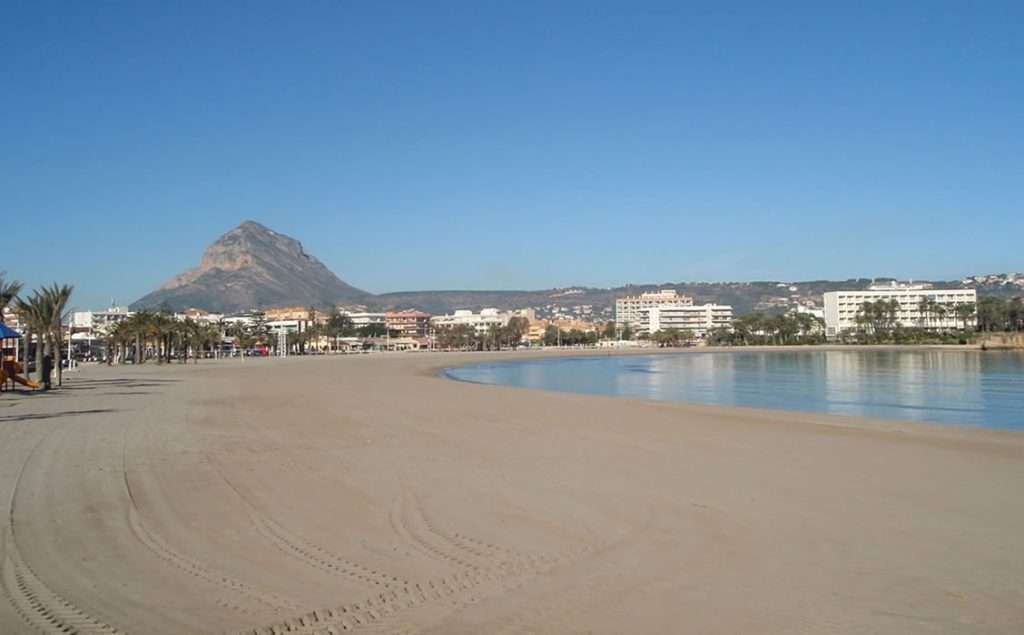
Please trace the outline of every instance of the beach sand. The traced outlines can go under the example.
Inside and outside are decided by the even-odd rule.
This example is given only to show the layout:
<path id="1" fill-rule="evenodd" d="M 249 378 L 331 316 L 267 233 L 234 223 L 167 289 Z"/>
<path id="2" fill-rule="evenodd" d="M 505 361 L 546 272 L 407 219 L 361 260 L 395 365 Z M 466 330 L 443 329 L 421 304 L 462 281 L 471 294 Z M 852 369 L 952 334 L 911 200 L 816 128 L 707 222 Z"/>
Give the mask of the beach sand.
<path id="1" fill-rule="evenodd" d="M 0 540 L 0 634 L 70 627 L 85 633 L 640 633 L 1024 633 L 1024 434 L 540 392 L 455 382 L 438 376 L 439 367 L 522 354 L 398 354 L 371 356 L 206 362 L 185 366 L 93 367 L 68 375 L 67 389 L 39 396 L 0 395 L 0 499 L 9 503 Z"/>

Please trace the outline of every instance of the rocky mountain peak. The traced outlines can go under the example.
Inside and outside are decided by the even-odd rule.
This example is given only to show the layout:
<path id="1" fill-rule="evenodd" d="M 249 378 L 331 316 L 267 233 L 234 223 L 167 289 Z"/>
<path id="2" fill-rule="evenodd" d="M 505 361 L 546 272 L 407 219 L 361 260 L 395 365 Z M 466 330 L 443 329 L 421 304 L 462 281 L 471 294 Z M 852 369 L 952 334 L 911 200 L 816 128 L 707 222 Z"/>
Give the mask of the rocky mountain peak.
<path id="1" fill-rule="evenodd" d="M 345 283 L 317 259 L 306 251 L 299 241 L 250 220 L 225 233 L 206 249 L 198 266 L 170 279 L 153 292 L 131 306 L 138 308 L 151 308 L 166 304 L 176 310 L 195 307 L 213 311 L 235 311 L 281 305 L 311 305 L 324 306 L 364 299 L 370 295 Z"/>

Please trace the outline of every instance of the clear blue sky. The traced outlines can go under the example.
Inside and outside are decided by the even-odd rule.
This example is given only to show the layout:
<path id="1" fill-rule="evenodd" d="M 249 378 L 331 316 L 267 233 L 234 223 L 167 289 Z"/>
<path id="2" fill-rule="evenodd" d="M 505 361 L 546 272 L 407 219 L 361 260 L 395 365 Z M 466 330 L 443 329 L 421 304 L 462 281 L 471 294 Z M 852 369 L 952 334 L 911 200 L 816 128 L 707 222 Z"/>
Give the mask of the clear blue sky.
<path id="1" fill-rule="evenodd" d="M 1024 2 L 731 3 L 386 2 L 310 2 L 6 2 L 0 9 L 0 210 L 3 215 L 1 269 L 31 285 L 57 280 L 77 284 L 76 306 L 132 301 L 198 260 L 206 244 L 247 218 L 298 238 L 344 280 L 371 291 L 458 288 L 535 288 L 692 280 L 798 279 L 885 275 L 933 279 L 1024 268 Z"/>

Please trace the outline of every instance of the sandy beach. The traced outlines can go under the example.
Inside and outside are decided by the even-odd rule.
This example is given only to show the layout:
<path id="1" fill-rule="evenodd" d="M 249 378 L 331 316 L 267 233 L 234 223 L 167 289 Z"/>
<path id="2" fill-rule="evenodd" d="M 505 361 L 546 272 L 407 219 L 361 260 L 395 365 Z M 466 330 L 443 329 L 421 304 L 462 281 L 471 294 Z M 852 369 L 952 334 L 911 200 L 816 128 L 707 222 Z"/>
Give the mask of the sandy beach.
<path id="1" fill-rule="evenodd" d="M 81 633 L 793 633 L 1024 633 L 1024 434 L 550 393 L 456 382 L 437 375 L 440 367 L 524 354 L 392 354 L 388 355 L 207 362 L 191 366 L 90 367 L 68 375 L 66 389 L 32 397 L 0 394 L 0 498 L 9 505 L 0 540 L 0 633 L 75 631 Z"/>

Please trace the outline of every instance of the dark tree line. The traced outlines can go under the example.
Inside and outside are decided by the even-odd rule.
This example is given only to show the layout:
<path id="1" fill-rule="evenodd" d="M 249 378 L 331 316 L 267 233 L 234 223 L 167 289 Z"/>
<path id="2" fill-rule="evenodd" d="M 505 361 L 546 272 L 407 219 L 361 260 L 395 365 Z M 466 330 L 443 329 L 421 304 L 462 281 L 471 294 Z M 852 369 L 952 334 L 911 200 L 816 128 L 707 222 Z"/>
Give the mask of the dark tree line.
<path id="1" fill-rule="evenodd" d="M 816 344 L 825 342 L 823 321 L 815 316 L 804 313 L 781 315 L 768 315 L 761 312 L 734 319 L 732 329 L 720 328 L 711 330 L 707 337 L 707 342 L 712 345 L 742 346 L 751 345 L 781 345 Z"/>
<path id="2" fill-rule="evenodd" d="M 460 350 L 499 350 L 505 348 L 515 349 L 519 347 L 523 337 L 529 330 L 529 322 L 526 318 L 518 317 L 513 317 L 504 326 L 492 325 L 485 331 L 479 333 L 472 325 L 466 324 L 438 328 L 435 335 L 436 346 L 443 349 Z"/>
<path id="3" fill-rule="evenodd" d="M 977 307 L 977 330 L 984 332 L 1024 332 L 1024 297 L 1009 299 L 990 297 L 984 297 L 979 299 Z"/>

